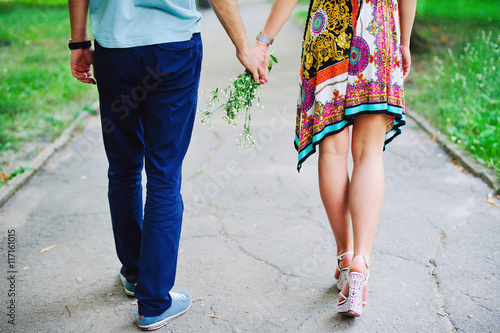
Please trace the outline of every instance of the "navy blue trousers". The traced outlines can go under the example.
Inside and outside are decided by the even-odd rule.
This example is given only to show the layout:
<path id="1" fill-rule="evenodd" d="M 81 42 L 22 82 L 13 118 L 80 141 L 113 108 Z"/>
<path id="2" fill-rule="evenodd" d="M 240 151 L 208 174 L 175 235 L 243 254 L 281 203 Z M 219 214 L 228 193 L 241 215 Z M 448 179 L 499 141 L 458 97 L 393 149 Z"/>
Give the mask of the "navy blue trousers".
<path id="1" fill-rule="evenodd" d="M 172 304 L 169 292 L 174 285 L 183 210 L 183 204 L 180 192 L 182 163 L 190 142 L 196 110 L 197 97 L 202 57 L 202 44 L 200 34 L 194 34 L 191 40 L 187 41 L 120 49 L 105 48 L 96 43 L 94 68 L 99 94 L 102 129 L 106 153 L 109 163 L 108 177 L 109 181 L 108 196 L 117 255 L 122 264 L 121 273 L 131 282 L 137 282 L 135 294 L 139 302 L 139 314 L 146 316 L 156 316 L 164 312 Z M 143 205 L 141 174 L 144 166 L 147 176 L 146 199 Z"/>

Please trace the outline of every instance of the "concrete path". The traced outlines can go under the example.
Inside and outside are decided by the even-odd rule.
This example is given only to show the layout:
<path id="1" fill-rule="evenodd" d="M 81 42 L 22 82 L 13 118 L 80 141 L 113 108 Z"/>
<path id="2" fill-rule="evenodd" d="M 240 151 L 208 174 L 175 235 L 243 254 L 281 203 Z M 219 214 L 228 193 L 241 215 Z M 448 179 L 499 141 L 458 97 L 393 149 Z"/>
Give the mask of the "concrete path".
<path id="1" fill-rule="evenodd" d="M 302 29 L 289 21 L 272 46 L 279 60 L 262 92 L 264 111 L 253 115 L 252 131 L 258 143 L 257 147 L 243 150 L 235 146 L 235 136 L 240 132 L 217 119 L 207 131 L 198 119 L 184 169 L 183 195 L 185 202 L 185 216 L 175 289 L 187 289 L 195 299 L 189 312 L 167 325 L 161 332 L 450 332 L 496 332 L 500 326 L 499 256 L 500 207 L 488 204 L 487 197 L 491 190 L 478 179 L 460 171 L 441 149 L 410 121 L 399 138 L 389 145 L 385 154 L 386 174 L 386 192 L 373 252 L 368 304 L 361 319 L 347 319 L 335 314 L 337 291 L 334 286 L 335 244 L 319 197 L 317 179 L 317 155 L 311 156 L 298 175 L 293 139 Z M 0 327 L 3 332 L 136 332 L 136 301 L 124 295 L 117 275 L 120 267 L 115 253 L 107 200 L 107 164 L 102 145 L 98 118 L 92 118 L 83 133 L 49 161 L 43 170 L 1 208 L 0 222 L 2 263 Z M 203 29 L 205 52 L 201 91 L 224 86 L 242 70 L 234 55 L 234 50 L 212 12 L 204 12 Z M 246 2 L 241 7 L 249 36 L 253 37 L 262 27 L 270 7 L 268 3 Z M 10 312 L 15 314 L 15 326 L 8 323 Z"/>

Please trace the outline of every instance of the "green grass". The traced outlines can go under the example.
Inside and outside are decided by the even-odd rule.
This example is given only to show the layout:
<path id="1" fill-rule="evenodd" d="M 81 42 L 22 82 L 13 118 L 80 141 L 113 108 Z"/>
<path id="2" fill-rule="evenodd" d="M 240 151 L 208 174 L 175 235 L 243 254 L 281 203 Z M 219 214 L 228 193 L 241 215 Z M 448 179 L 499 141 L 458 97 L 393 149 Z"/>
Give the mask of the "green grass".
<path id="1" fill-rule="evenodd" d="M 33 5 L 53 6 L 62 6 L 67 7 L 68 1 L 66 0 L 17 0 L 11 2 Z"/>
<path id="2" fill-rule="evenodd" d="M 428 62 L 429 70 L 419 75 L 415 85 L 410 86 L 408 92 L 411 108 L 426 116 L 431 122 L 436 127 L 452 141 L 457 143 L 476 157 L 477 161 L 495 170 L 500 174 L 500 95 L 500 78 L 497 73 L 500 66 L 500 36 L 491 32 L 484 32 L 476 36 L 464 47 L 456 51 L 448 49 L 447 54 L 436 56 Z"/>
<path id="3" fill-rule="evenodd" d="M 496 20 L 500 20 L 500 5 L 498 0 L 452 0 L 454 1 L 446 0 L 418 0 L 417 5 L 418 15 L 425 16 L 430 16 L 438 18 L 447 18 L 460 20 L 465 19 Z"/>
<path id="4" fill-rule="evenodd" d="M 500 88 L 500 78 L 498 72 L 500 65 L 500 15 L 496 1 L 482 1 L 472 0 L 454 2 L 453 10 L 449 10 L 449 1 L 419 1 L 417 16 L 414 29 L 427 45 L 429 52 L 413 55 L 412 73 L 406 83 L 406 99 L 408 108 L 425 116 L 432 125 L 454 142 L 473 155 L 478 162 L 492 169 L 500 178 L 500 100 L 498 92 Z"/>
<path id="5" fill-rule="evenodd" d="M 0 154 L 6 150 L 14 150 L 20 148 L 23 142 L 51 142 L 76 118 L 80 111 L 97 99 L 96 87 L 82 84 L 72 77 L 69 66 L 70 53 L 66 46 L 70 34 L 68 12 L 65 1 L 26 1 L 0 2 Z M 44 6 L 34 5 L 27 3 L 44 3 Z"/>
<path id="6" fill-rule="evenodd" d="M 6 173 L 8 172 L 1 172 L 0 175 L 0 187 L 6 184 L 7 181 L 13 178 L 19 174 L 20 174 L 24 173 L 27 169 L 23 167 L 18 167 L 17 169 L 12 172 Z"/>

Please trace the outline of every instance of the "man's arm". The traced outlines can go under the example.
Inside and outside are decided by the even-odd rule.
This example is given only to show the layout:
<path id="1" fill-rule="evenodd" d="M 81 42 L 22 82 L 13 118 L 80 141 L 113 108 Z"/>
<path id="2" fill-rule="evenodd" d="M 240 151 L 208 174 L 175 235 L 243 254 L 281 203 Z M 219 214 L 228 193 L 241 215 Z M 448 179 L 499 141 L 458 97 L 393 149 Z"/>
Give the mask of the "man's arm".
<path id="1" fill-rule="evenodd" d="M 237 0 L 211 0 L 212 7 L 222 25 L 236 48 L 237 56 L 239 60 L 253 75 L 253 77 L 256 82 L 265 83 L 267 80 L 269 56 L 266 49 L 260 48 L 255 48 L 251 47 L 246 34 L 237 3 Z"/>
<path id="2" fill-rule="evenodd" d="M 71 42 L 82 42 L 88 40 L 88 31 L 87 22 L 88 16 L 89 0 L 68 0 L 69 15 L 71 31 Z M 79 49 L 71 51 L 71 67 L 72 75 L 80 81 L 85 83 L 96 84 L 92 74 L 91 67 L 93 63 L 93 48 L 87 49 Z"/>

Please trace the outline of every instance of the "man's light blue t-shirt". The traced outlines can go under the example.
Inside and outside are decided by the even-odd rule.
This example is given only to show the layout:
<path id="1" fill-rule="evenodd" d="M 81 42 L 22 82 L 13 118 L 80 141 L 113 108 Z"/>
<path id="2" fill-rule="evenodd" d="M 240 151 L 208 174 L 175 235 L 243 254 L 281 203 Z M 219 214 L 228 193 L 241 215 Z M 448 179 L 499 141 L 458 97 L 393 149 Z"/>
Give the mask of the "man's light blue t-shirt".
<path id="1" fill-rule="evenodd" d="M 89 12 L 92 25 L 92 34 L 102 47 L 113 48 L 123 48 L 189 40 L 193 34 L 199 32 L 201 15 L 196 9 L 196 0 L 90 0 L 90 7 Z"/>

